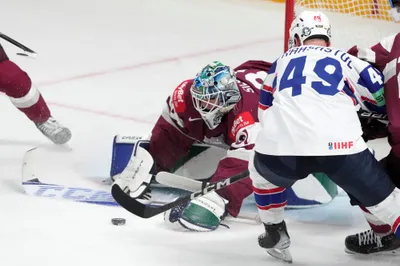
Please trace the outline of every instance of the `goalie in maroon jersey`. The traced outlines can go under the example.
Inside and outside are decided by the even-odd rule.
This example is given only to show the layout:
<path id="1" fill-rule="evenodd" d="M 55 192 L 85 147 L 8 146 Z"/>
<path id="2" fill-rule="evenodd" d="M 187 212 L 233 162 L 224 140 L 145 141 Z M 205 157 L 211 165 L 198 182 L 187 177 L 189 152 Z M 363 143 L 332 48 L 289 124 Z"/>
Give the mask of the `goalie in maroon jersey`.
<path id="1" fill-rule="evenodd" d="M 151 196 L 148 187 L 154 173 L 161 171 L 172 172 L 175 166 L 193 151 L 194 144 L 199 143 L 207 144 L 218 149 L 222 148 L 226 156 L 217 159 L 213 158 L 208 161 L 217 161 L 217 168 L 208 182 L 215 182 L 248 170 L 248 152 L 253 148 L 255 137 L 258 131 L 257 108 L 259 97 L 259 88 L 269 69 L 271 64 L 263 61 L 247 61 L 233 70 L 220 62 L 216 61 L 202 69 L 194 79 L 187 80 L 181 83 L 167 100 L 161 115 L 155 125 L 148 140 L 133 140 L 134 145 L 133 152 L 129 151 L 126 159 L 121 159 L 124 155 L 124 145 L 114 143 L 113 158 L 111 169 L 111 175 L 113 180 L 127 179 L 126 187 L 130 192 L 130 196 L 134 198 L 149 199 Z M 194 231 L 211 231 L 216 229 L 227 213 L 236 217 L 240 210 L 243 200 L 253 192 L 251 180 L 247 178 L 217 192 L 213 192 L 192 201 L 186 205 L 171 210 L 165 214 L 165 221 L 170 225 Z M 120 166 L 121 161 L 125 162 Z"/>
<path id="2" fill-rule="evenodd" d="M 114 139 L 110 177 L 130 196 L 148 204 L 157 196 L 149 192 L 149 184 L 152 180 L 153 175 L 160 171 L 165 171 L 180 174 L 190 178 L 204 179 L 208 182 L 216 182 L 248 170 L 249 156 L 260 128 L 257 115 L 260 89 L 272 63 L 261 61 L 248 61 L 233 69 L 216 60 L 202 69 L 194 79 L 186 80 L 176 87 L 164 105 L 162 113 L 152 130 L 150 137 L 123 136 L 117 135 Z M 186 204 L 172 209 L 165 213 L 164 220 L 171 228 L 203 232 L 215 230 L 227 214 L 237 218 L 244 199 L 254 192 L 250 177 L 194 200 Z M 294 189 L 288 199 L 288 206 L 297 206 L 308 207 L 330 202 L 337 194 L 337 188 L 324 174 L 318 173 L 313 176 L 319 181 L 307 179 L 307 197 L 298 197 Z M 313 190 L 327 194 L 323 200 L 314 198 Z M 175 181 L 181 188 L 183 181 Z M 238 217 L 245 218 L 244 214 Z"/>
<path id="3" fill-rule="evenodd" d="M 7 95 L 15 107 L 25 114 L 35 125 L 39 130 L 43 134 L 55 144 L 63 144 L 69 141 L 71 134 L 70 130 L 59 123 L 51 116 L 51 113 L 43 97 L 34 85 L 33 85 L 31 80 L 27 73 L 20 69 L 14 62 L 10 61 L 2 46 L 0 44 L 0 91 Z"/>
<path id="4" fill-rule="evenodd" d="M 400 189 L 400 97 L 399 90 L 400 68 L 400 34 L 396 34 L 386 38 L 369 48 L 362 48 L 355 46 L 350 49 L 349 53 L 369 62 L 384 74 L 384 96 L 386 103 L 386 109 L 389 121 L 388 128 L 388 141 L 391 147 L 390 153 L 380 161 L 381 165 L 385 168 L 388 174 L 395 185 Z M 400 240 L 397 240 L 392 232 L 392 228 L 371 214 L 364 208 L 362 208 L 365 214 L 367 220 L 371 227 L 371 230 L 348 236 L 345 241 L 347 251 L 351 253 L 356 253 L 371 254 L 375 253 L 394 254 L 400 253 Z"/>

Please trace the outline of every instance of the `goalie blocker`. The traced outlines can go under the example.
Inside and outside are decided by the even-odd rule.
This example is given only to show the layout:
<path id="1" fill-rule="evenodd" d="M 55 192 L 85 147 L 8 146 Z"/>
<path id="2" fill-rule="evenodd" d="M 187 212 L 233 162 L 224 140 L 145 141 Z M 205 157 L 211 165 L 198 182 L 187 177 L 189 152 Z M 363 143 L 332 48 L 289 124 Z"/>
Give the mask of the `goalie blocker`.
<path id="1" fill-rule="evenodd" d="M 309 177 L 298 182 L 291 188 L 287 190 L 288 200 L 287 208 L 306 208 L 313 207 L 328 203 L 338 194 L 337 187 L 328 177 L 321 173 L 317 173 L 309 176 Z M 135 144 L 140 140 L 140 147 L 148 150 L 149 142 L 147 137 L 120 135 L 116 135 L 113 140 L 112 156 L 110 174 L 111 177 L 127 174 L 127 169 L 131 167 L 129 164 L 137 149 Z M 194 165 L 203 164 L 208 167 L 207 157 L 213 155 L 210 153 L 215 153 L 211 146 L 200 144 L 194 144 L 188 154 L 176 164 L 172 172 L 191 172 L 194 176 L 189 176 L 189 178 L 204 177 L 205 173 L 198 171 L 199 167 Z M 144 182 L 150 182 L 151 176 L 156 174 L 156 170 L 146 163 L 145 164 L 146 171 L 150 170 L 149 180 Z M 246 202 L 254 202 L 254 196 L 246 198 Z M 135 196 L 131 195 L 132 197 L 136 197 L 141 193 L 136 193 Z M 200 166 L 200 169 L 206 169 Z M 150 163 L 153 164 L 153 159 Z M 142 188 L 140 192 L 144 191 Z"/>

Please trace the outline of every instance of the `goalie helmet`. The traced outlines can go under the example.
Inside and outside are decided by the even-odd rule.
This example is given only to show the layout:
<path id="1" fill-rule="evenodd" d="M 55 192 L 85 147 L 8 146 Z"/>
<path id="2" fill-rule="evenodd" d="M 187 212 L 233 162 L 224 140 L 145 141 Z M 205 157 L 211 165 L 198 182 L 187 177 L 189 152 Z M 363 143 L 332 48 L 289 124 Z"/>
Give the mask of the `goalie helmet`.
<path id="1" fill-rule="evenodd" d="M 289 49 L 294 48 L 292 47 L 303 45 L 306 40 L 314 38 L 318 38 L 323 39 L 330 43 L 331 35 L 331 26 L 328 17 L 323 13 L 319 11 L 303 11 L 297 16 L 296 16 L 291 25 L 289 43 L 288 42 Z M 301 43 L 296 43 L 299 39 Z"/>
<path id="2" fill-rule="evenodd" d="M 218 61 L 214 61 L 214 62 L 204 67 L 196 76 L 190 89 L 194 107 L 200 114 L 209 129 L 215 129 L 221 122 L 223 115 L 233 109 L 234 105 L 242 98 L 236 82 L 236 77 L 230 67 L 225 65 Z"/>

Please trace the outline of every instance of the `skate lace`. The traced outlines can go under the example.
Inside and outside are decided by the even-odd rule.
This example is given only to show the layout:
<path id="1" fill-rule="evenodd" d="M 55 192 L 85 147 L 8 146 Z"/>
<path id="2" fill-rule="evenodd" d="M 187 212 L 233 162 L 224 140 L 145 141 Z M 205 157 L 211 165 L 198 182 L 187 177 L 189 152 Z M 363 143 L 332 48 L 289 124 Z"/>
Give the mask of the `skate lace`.
<path id="1" fill-rule="evenodd" d="M 57 121 L 51 118 L 50 118 L 45 122 L 43 123 L 38 125 L 38 128 L 43 132 L 48 135 L 52 135 L 53 134 L 55 130 L 59 129 L 61 127 L 57 122 Z"/>
<path id="2" fill-rule="evenodd" d="M 359 245 L 361 246 L 371 244 L 376 244 L 377 247 L 381 247 L 383 246 L 381 242 L 381 237 L 377 235 L 372 231 L 374 230 L 369 230 L 358 234 Z"/>

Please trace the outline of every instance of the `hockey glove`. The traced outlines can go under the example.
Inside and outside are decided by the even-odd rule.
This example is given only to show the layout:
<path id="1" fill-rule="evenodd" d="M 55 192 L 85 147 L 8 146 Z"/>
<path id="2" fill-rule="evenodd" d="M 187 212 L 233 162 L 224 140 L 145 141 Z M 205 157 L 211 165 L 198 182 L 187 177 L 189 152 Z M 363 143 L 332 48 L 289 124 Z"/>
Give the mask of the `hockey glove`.
<path id="1" fill-rule="evenodd" d="M 387 123 L 384 122 L 386 121 L 381 121 L 377 119 L 373 119 L 367 118 L 369 119 L 360 119 L 361 123 L 363 132 L 363 138 L 366 143 L 369 140 L 371 140 L 379 138 L 383 138 L 388 136 L 388 132 Z"/>
<path id="2" fill-rule="evenodd" d="M 205 232 L 213 231 L 217 229 L 227 214 L 225 207 L 228 201 L 221 197 L 216 192 L 212 192 L 204 196 L 193 200 L 186 204 L 171 209 L 164 213 L 164 221 L 168 227 L 175 230 Z"/>

